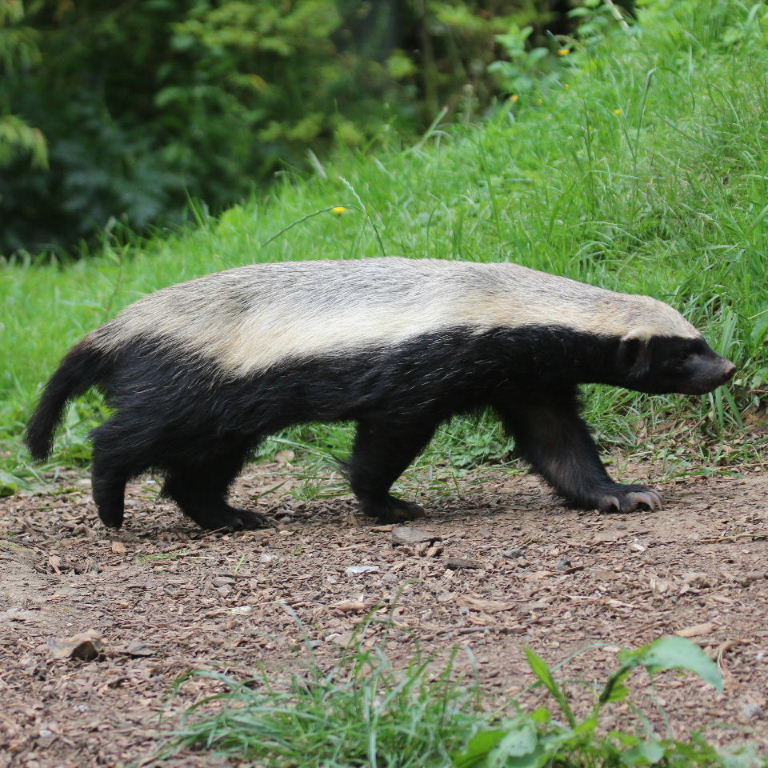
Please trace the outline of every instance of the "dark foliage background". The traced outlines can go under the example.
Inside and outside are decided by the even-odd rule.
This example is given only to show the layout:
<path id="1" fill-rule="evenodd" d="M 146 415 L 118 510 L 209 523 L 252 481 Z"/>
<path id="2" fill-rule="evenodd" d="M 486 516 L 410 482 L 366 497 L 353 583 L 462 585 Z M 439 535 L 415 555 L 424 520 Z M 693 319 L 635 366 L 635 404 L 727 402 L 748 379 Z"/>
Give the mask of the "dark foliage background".
<path id="1" fill-rule="evenodd" d="M 283 167 L 302 167 L 340 145 L 362 149 L 421 131 L 441 113 L 459 119 L 475 119 L 501 94 L 530 90 L 536 78 L 556 66 L 558 46 L 574 32 L 582 10 L 603 5 L 596 0 L 127 0 L 112 3 L 90 0 L 0 0 L 0 253 L 68 249 L 106 230 L 141 231 L 179 221 L 193 198 L 216 210 L 244 197 Z"/>

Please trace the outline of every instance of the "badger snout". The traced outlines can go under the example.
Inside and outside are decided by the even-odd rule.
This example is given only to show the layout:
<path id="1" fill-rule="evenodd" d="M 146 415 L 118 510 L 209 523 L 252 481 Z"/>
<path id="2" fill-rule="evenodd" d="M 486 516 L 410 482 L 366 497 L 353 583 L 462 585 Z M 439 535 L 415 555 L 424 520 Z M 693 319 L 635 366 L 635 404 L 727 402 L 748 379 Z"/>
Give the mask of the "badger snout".
<path id="1" fill-rule="evenodd" d="M 690 376 L 684 387 L 681 391 L 686 394 L 706 394 L 718 388 L 732 379 L 737 369 L 734 363 L 722 356 L 713 353 L 708 355 L 697 356 L 691 367 Z"/>
<path id="2" fill-rule="evenodd" d="M 719 383 L 723 384 L 732 379 L 736 372 L 737 368 L 735 364 L 729 360 L 723 357 L 723 380 Z"/>

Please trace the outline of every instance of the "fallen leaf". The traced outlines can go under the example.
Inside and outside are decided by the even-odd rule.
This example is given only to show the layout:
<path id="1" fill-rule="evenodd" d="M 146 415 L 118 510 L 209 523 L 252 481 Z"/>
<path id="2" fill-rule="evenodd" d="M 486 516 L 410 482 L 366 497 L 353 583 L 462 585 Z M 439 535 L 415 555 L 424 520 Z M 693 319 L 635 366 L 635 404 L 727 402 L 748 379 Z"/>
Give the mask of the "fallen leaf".
<path id="1" fill-rule="evenodd" d="M 325 637 L 325 642 L 331 643 L 342 646 L 348 646 L 354 636 L 354 632 L 340 632 L 338 633 L 333 633 Z"/>
<path id="2" fill-rule="evenodd" d="M 627 534 L 623 532 L 614 530 L 604 530 L 596 533 L 590 543 L 597 545 L 611 543 L 615 542 Z"/>
<path id="3" fill-rule="evenodd" d="M 334 604 L 331 606 L 333 610 L 343 613 L 350 613 L 367 611 L 372 606 L 364 601 L 352 600 L 346 600 Z"/>
<path id="4" fill-rule="evenodd" d="M 709 634 L 715 630 L 714 624 L 708 622 L 689 626 L 675 632 L 674 634 L 681 637 L 688 638 L 697 637 L 703 635 Z"/>
<path id="5" fill-rule="evenodd" d="M 515 606 L 511 603 L 502 601 L 476 598 L 466 596 L 462 596 L 457 600 L 458 604 L 473 610 L 491 612 L 495 612 L 509 610 Z"/>
<path id="6" fill-rule="evenodd" d="M 470 624 L 481 626 L 493 626 L 496 622 L 489 616 L 480 613 L 475 615 L 470 616 L 468 620 Z"/>
<path id="7" fill-rule="evenodd" d="M 126 545 L 122 541 L 114 540 L 111 543 L 111 551 L 116 554 L 125 554 L 127 550 Z"/>

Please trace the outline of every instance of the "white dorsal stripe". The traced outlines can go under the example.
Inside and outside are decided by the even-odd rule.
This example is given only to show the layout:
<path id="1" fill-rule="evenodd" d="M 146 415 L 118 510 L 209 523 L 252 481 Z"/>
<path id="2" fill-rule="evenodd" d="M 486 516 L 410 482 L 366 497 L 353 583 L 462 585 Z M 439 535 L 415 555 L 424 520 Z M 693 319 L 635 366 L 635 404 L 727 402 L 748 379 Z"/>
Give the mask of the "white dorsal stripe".
<path id="1" fill-rule="evenodd" d="M 697 330 L 669 305 L 649 297 L 617 293 L 509 263 L 480 264 L 471 262 L 391 257 L 353 261 L 316 261 L 269 263 L 236 268 L 165 288 L 140 300 L 90 336 L 91 342 L 108 351 L 135 339 L 155 339 L 178 353 L 202 354 L 231 374 L 244 375 L 271 367 L 281 361 L 391 346 L 443 329 L 462 326 L 481 331 L 496 327 L 554 325 L 594 334 L 624 336 L 637 330 L 646 335 L 699 337 Z"/>

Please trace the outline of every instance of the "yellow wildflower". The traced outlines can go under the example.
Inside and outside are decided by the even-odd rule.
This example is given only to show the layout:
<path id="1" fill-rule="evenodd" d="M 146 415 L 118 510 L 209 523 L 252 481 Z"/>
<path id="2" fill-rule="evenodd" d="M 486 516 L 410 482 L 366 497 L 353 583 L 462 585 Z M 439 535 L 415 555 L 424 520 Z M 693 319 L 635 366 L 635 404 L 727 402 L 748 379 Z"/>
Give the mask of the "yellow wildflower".
<path id="1" fill-rule="evenodd" d="M 348 208 L 344 206 L 336 206 L 331 209 L 332 213 L 336 215 L 342 215 L 348 212 Z"/>
<path id="2" fill-rule="evenodd" d="M 570 54 L 571 53 L 571 49 L 567 48 L 559 48 L 557 52 L 559 56 L 566 56 Z"/>
<path id="3" fill-rule="evenodd" d="M 617 108 L 613 110 L 613 111 L 615 115 L 619 116 L 623 114 L 623 110 L 621 108 Z"/>
<path id="4" fill-rule="evenodd" d="M 519 101 L 520 97 L 518 94 L 515 94 L 510 97 L 510 101 L 513 103 L 517 103 Z"/>

